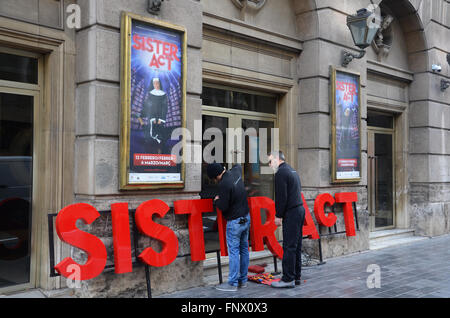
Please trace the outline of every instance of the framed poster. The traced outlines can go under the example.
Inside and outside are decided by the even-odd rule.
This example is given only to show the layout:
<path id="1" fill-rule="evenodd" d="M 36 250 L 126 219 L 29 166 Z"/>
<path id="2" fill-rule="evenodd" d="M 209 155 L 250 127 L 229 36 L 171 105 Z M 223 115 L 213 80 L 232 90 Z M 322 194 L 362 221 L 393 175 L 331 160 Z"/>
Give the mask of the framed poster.
<path id="1" fill-rule="evenodd" d="M 357 182 L 361 180 L 361 131 L 360 127 L 361 119 L 361 99 L 360 74 L 354 73 L 331 67 L 331 92 L 332 140 L 331 145 L 332 183 L 347 182 Z"/>
<path id="2" fill-rule="evenodd" d="M 180 142 L 183 146 L 184 139 L 181 133 L 177 139 L 172 139 L 172 132 L 178 128 L 185 128 L 186 88 L 186 59 L 187 45 L 185 28 L 160 21 L 124 12 L 122 16 L 121 35 L 121 102 L 120 169 L 120 190 L 133 189 L 178 188 L 184 187 L 185 166 L 180 153 L 172 153 L 176 149 L 180 149 Z"/>

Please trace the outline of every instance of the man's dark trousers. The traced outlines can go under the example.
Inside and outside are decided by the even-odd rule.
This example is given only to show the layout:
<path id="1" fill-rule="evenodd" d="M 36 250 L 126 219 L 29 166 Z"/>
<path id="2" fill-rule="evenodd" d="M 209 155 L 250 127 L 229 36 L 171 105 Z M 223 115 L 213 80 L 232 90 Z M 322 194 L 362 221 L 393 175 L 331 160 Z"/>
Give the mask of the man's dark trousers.
<path id="1" fill-rule="evenodd" d="M 282 280 L 286 282 L 290 282 L 294 280 L 300 280 L 301 274 L 301 258 L 302 236 L 302 231 L 305 215 L 305 210 L 303 206 L 299 206 L 286 211 L 282 224 L 283 228 L 283 256 L 282 263 L 283 273 Z"/>

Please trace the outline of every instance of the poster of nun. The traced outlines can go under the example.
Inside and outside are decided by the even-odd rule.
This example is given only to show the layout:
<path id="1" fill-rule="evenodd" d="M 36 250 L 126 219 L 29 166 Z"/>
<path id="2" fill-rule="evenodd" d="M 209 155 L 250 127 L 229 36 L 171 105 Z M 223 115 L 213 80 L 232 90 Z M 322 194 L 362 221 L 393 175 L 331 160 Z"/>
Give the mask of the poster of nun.
<path id="1" fill-rule="evenodd" d="M 172 154 L 173 147 L 181 142 L 181 137 L 174 139 L 170 138 L 174 129 L 185 127 L 184 121 L 185 99 L 185 75 L 186 33 L 184 28 L 159 21 L 127 13 L 123 15 L 122 28 L 122 97 L 121 172 L 121 189 L 182 187 L 184 183 L 184 164 L 177 154 Z"/>
<path id="2" fill-rule="evenodd" d="M 338 70 L 333 68 L 332 71 L 332 182 L 358 182 L 361 178 L 361 148 L 360 119 L 360 78 L 359 74 Z"/>

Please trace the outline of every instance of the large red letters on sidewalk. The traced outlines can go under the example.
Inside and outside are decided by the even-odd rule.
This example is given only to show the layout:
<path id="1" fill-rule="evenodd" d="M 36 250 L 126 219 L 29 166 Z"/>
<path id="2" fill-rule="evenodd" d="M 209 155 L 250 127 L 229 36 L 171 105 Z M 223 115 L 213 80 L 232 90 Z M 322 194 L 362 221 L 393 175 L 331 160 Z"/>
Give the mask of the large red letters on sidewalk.
<path id="1" fill-rule="evenodd" d="M 87 224 L 94 222 L 100 215 L 98 211 L 89 204 L 77 203 L 65 207 L 58 213 L 55 223 L 57 234 L 62 241 L 86 252 L 88 256 L 87 262 L 83 265 L 77 264 L 72 258 L 68 257 L 55 266 L 56 271 L 67 278 L 72 274 L 72 270 L 67 270 L 69 266 L 78 265 L 80 272 L 80 280 L 89 280 L 99 275 L 105 267 L 107 258 L 106 247 L 98 237 L 80 230 L 75 225 L 79 218 Z M 178 239 L 175 233 L 169 228 L 153 221 L 152 216 L 163 218 L 170 209 L 166 203 L 156 198 L 142 203 L 137 209 L 135 215 L 136 225 L 140 233 L 158 240 L 163 246 L 159 253 L 149 246 L 138 256 L 140 260 L 149 265 L 157 267 L 167 266 L 174 261 L 178 253 Z M 281 259 L 284 251 L 275 236 L 275 206 L 274 201 L 266 197 L 249 197 L 249 202 L 251 222 L 250 231 L 250 240 L 253 251 L 262 251 L 265 244 L 272 253 Z M 174 202 L 174 214 L 188 214 L 188 226 L 192 261 L 201 261 L 205 259 L 205 250 L 202 214 L 214 212 L 211 198 L 198 200 L 180 200 Z M 128 203 L 116 203 L 111 205 L 115 272 L 118 274 L 132 272 L 131 242 L 130 237 Z M 336 223 L 337 217 L 331 212 L 326 215 L 325 205 L 331 206 L 337 203 L 343 204 L 344 220 L 347 236 L 356 236 L 352 204 L 357 201 L 357 192 L 336 193 L 334 198 L 329 193 L 321 194 L 315 199 L 314 208 L 314 214 L 318 224 L 329 228 Z M 305 220 L 303 228 L 303 235 L 313 239 L 318 239 L 319 235 L 308 207 L 302 193 L 302 198 L 305 211 Z M 223 217 L 221 211 L 217 209 L 217 221 L 221 252 L 222 257 L 227 255 L 226 238 L 226 221 Z M 266 211 L 266 222 L 262 225 L 261 216 L 262 209 Z"/>

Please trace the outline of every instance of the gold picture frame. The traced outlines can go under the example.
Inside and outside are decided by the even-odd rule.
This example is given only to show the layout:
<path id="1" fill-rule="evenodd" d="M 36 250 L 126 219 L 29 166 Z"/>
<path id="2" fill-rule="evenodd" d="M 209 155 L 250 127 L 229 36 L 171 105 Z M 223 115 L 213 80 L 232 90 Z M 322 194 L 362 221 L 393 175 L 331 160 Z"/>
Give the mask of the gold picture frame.
<path id="1" fill-rule="evenodd" d="M 331 183 L 344 183 L 357 182 L 361 181 L 361 93 L 360 74 L 339 68 L 330 67 L 331 79 L 331 127 L 332 131 L 331 150 Z"/>
<path id="2" fill-rule="evenodd" d="M 173 139 L 168 139 L 172 129 L 186 128 L 186 85 L 187 63 L 187 33 L 184 27 L 123 11 L 121 23 L 121 110 L 119 176 L 119 190 L 134 190 L 172 188 L 185 188 L 185 160 L 179 160 L 183 155 L 177 156 L 167 154 Z M 186 147 L 184 132 L 181 138 L 183 152 Z M 158 115 L 150 114 L 156 109 L 160 111 Z"/>

